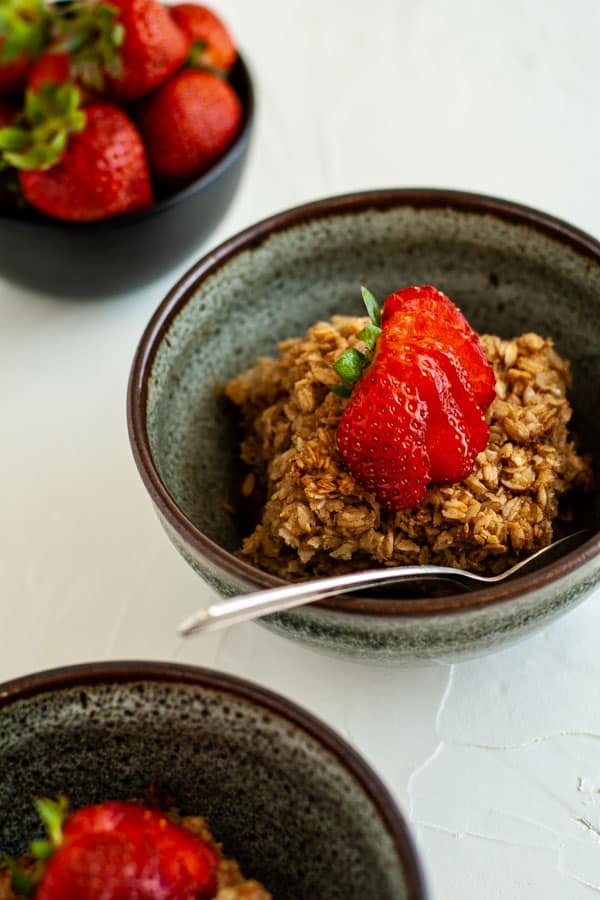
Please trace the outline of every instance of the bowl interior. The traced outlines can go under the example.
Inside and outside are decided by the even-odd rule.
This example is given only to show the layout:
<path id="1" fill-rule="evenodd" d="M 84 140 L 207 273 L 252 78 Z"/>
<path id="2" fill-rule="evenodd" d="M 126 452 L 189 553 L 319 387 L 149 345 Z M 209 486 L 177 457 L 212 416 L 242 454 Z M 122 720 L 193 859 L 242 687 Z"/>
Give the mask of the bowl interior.
<path id="1" fill-rule="evenodd" d="M 507 339 L 530 330 L 553 337 L 558 350 L 572 362 L 574 381 L 571 398 L 575 411 L 573 424 L 582 448 L 597 458 L 600 451 L 600 430 L 594 402 L 600 369 L 600 265 L 543 231 L 498 215 L 448 207 L 436 208 L 400 204 L 391 208 L 369 208 L 333 215 L 319 214 L 275 231 L 238 249 L 198 282 L 187 288 L 176 312 L 163 329 L 148 384 L 147 427 L 153 461 L 171 497 L 191 521 L 210 538 L 229 551 L 238 550 L 246 524 L 226 510 L 239 501 L 238 430 L 235 414 L 219 396 L 219 386 L 254 363 L 258 356 L 275 354 L 278 340 L 303 334 L 308 326 L 335 313 L 363 314 L 358 285 L 365 284 L 382 300 L 393 290 L 411 283 L 433 283 L 459 304 L 477 331 L 495 333 Z M 599 519 L 598 494 L 577 513 L 583 525 Z"/>
<path id="2" fill-rule="evenodd" d="M 366 790 L 333 752 L 292 721 L 234 691 L 202 685 L 131 679 L 125 683 L 72 684 L 3 707 L 0 741 L 0 848 L 18 854 L 40 830 L 31 802 L 36 796 L 67 792 L 73 807 L 102 800 L 141 797 L 153 783 L 166 789 L 182 813 L 207 815 L 216 838 L 223 842 L 227 854 L 237 859 L 246 875 L 263 881 L 276 897 L 317 897 L 379 900 L 420 897 L 407 887 L 394 841 Z"/>

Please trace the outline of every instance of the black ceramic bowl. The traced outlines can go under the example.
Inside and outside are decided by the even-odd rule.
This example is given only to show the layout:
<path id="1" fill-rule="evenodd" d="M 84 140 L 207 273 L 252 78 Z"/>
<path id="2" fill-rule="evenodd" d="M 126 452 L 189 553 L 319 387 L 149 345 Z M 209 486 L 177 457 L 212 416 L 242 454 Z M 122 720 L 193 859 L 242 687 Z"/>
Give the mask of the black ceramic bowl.
<path id="1" fill-rule="evenodd" d="M 253 125 L 254 97 L 250 74 L 243 58 L 239 57 L 229 78 L 242 103 L 244 114 L 241 129 L 234 143 L 217 163 L 188 187 L 161 199 L 148 209 L 98 222 L 84 223 L 66 223 L 32 212 L 19 215 L 0 214 L 0 275 L 38 291 L 65 296 L 85 298 L 119 293 L 142 285 L 165 273 L 196 249 L 218 225 L 231 203 L 243 170 Z"/>
<path id="2" fill-rule="evenodd" d="M 206 814 L 215 837 L 223 843 L 226 854 L 238 860 L 246 876 L 260 879 L 278 900 L 425 900 L 426 893 L 412 841 L 399 811 L 376 775 L 341 738 L 311 715 L 283 698 L 237 678 L 187 666 L 137 662 L 82 665 L 29 676 L 0 686 L 0 848 L 18 854 L 40 830 L 31 802 L 36 796 L 67 792 L 74 807 L 107 799 L 140 798 L 152 783 L 165 789 L 183 814 Z"/>

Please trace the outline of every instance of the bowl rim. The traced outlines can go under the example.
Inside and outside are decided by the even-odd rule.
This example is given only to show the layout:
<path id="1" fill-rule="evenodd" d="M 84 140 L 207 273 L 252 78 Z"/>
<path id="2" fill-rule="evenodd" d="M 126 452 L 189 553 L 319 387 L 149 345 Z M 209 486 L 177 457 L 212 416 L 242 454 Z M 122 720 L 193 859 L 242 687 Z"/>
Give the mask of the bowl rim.
<path id="1" fill-rule="evenodd" d="M 295 728 L 307 734 L 335 758 L 359 785 L 368 797 L 392 840 L 407 886 L 407 900 L 425 900 L 429 897 L 419 857 L 409 827 L 394 798 L 370 764 L 339 734 L 312 713 L 287 698 L 245 678 L 189 664 L 136 660 L 83 663 L 45 670 L 13 679 L 0 685 L 0 712 L 15 703 L 74 688 L 102 684 L 116 685 L 145 681 L 204 688 L 233 695 L 249 704 L 263 708 L 290 723 Z"/>
<path id="2" fill-rule="evenodd" d="M 54 231 L 62 231 L 68 234 L 77 233 L 88 235 L 92 232 L 127 227 L 146 219 L 151 218 L 201 192 L 209 185 L 218 180 L 225 170 L 230 168 L 244 152 L 250 140 L 255 117 L 256 102 L 253 81 L 250 69 L 243 55 L 239 52 L 233 69 L 238 69 L 240 79 L 243 83 L 246 99 L 242 104 L 243 112 L 242 125 L 233 142 L 222 156 L 207 170 L 192 182 L 145 208 L 99 220 L 79 222 L 66 221 L 42 215 L 31 219 L 20 218 L 0 212 L 0 228 L 4 222 L 12 227 L 27 230 L 46 229 L 50 228 Z"/>
<path id="3" fill-rule="evenodd" d="M 146 425 L 147 389 L 155 355 L 171 324 L 205 280 L 241 252 L 256 249 L 273 235 L 315 220 L 374 210 L 378 212 L 405 206 L 417 209 L 444 209 L 499 218 L 504 222 L 527 227 L 548 237 L 600 265 L 600 242 L 585 232 L 552 215 L 515 202 L 477 193 L 425 187 L 372 190 L 330 197 L 293 207 L 264 219 L 229 238 L 193 264 L 169 292 L 153 314 L 140 339 L 131 368 L 127 392 L 127 417 L 130 442 L 137 467 L 145 486 L 160 514 L 184 541 L 219 571 L 254 590 L 283 585 L 285 581 L 238 558 L 205 535 L 182 511 L 163 482 L 153 461 Z M 342 595 L 320 601 L 316 605 L 333 611 L 395 619 L 458 614 L 509 601 L 545 587 L 567 576 L 600 554 L 600 536 L 599 532 L 570 553 L 530 574 L 516 577 L 502 584 L 447 596 L 409 599 L 357 598 Z"/>

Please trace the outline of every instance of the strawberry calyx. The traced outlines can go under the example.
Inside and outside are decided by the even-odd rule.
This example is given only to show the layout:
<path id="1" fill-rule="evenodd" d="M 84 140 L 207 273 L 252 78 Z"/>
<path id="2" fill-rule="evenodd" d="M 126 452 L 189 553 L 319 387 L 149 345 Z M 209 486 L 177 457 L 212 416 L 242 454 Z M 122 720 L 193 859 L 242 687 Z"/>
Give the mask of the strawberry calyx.
<path id="1" fill-rule="evenodd" d="M 0 0 L 0 65 L 13 62 L 24 54 L 34 58 L 42 51 L 48 35 L 51 19 L 50 13 L 46 5 L 40 0 Z"/>
<path id="2" fill-rule="evenodd" d="M 377 340 L 381 332 L 381 323 L 382 313 L 377 301 L 371 291 L 363 285 L 360 292 L 370 320 L 357 335 L 358 339 L 363 341 L 367 347 L 366 353 L 355 348 L 350 348 L 333 364 L 343 383 L 331 386 L 331 391 L 341 397 L 349 398 L 355 386 L 360 380 L 366 368 L 370 365 L 375 351 Z"/>
<path id="3" fill-rule="evenodd" d="M 208 43 L 204 40 L 195 40 L 191 42 L 190 50 L 185 65 L 186 68 L 196 69 L 210 72 L 220 78 L 227 79 L 228 75 L 227 71 L 216 66 L 211 61 L 212 53 Z"/>
<path id="4" fill-rule="evenodd" d="M 109 3 L 101 2 L 74 2 L 67 7 L 65 11 L 56 16 L 52 30 L 53 43 L 52 52 L 68 54 L 72 78 L 78 80 L 83 84 L 95 91 L 103 92 L 107 75 L 116 80 L 122 78 L 122 62 L 120 49 L 125 39 L 125 27 L 118 21 L 119 9 Z"/>
<path id="5" fill-rule="evenodd" d="M 5 164 L 21 170 L 48 170 L 60 161 L 67 146 L 69 135 L 80 132 L 86 127 L 86 113 L 81 109 L 82 93 L 76 86 L 69 83 L 58 85 L 46 83 L 37 92 L 27 91 L 24 111 L 13 124 L 0 129 L 0 159 Z"/>
<path id="6" fill-rule="evenodd" d="M 58 795 L 56 799 L 46 798 L 39 798 L 35 803 L 35 807 L 48 833 L 48 838 L 35 840 L 30 843 L 29 852 L 34 861 L 33 866 L 28 867 L 28 872 L 23 871 L 13 857 L 5 853 L 0 853 L 0 864 L 4 865 L 10 874 L 12 889 L 17 896 L 32 897 L 43 876 L 44 870 L 43 863 L 63 844 L 63 825 L 66 818 L 69 804 L 67 798 L 63 795 Z"/>

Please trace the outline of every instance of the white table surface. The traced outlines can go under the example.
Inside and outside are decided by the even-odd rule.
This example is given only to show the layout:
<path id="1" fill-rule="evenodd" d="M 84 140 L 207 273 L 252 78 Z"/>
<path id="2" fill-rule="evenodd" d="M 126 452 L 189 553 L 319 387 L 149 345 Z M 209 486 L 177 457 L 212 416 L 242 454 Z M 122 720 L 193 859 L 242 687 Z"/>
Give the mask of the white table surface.
<path id="1" fill-rule="evenodd" d="M 1 513 L 0 572 L 0 680 L 75 661 L 127 658 L 181 660 L 244 675 L 289 696 L 325 719 L 358 747 L 388 784 L 411 821 L 435 900 L 527 900 L 531 898 L 586 900 L 600 891 L 600 712 L 599 595 L 516 648 L 454 667 L 383 669 L 329 660 L 249 624 L 186 643 L 176 640 L 173 626 L 210 592 L 174 551 L 160 528 L 130 455 L 124 413 L 126 382 L 134 348 L 149 317 L 178 273 L 172 272 L 142 291 L 97 302 L 74 302 L 33 294 L 0 280 Z M 600 117 L 598 112 L 600 5 L 596 0 L 503 0 L 369 0 L 220 0 L 220 9 L 234 27 L 256 76 L 259 110 L 251 157 L 238 197 L 216 234 L 196 255 L 267 214 L 312 198 L 366 188 L 397 186 L 441 186 L 486 192 L 539 207 L 599 236 Z"/>

